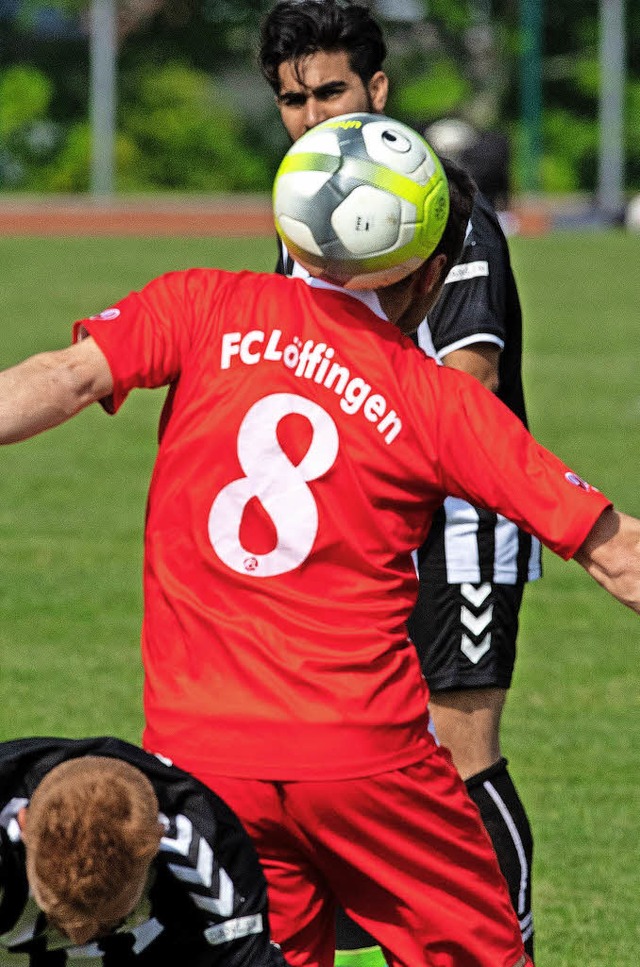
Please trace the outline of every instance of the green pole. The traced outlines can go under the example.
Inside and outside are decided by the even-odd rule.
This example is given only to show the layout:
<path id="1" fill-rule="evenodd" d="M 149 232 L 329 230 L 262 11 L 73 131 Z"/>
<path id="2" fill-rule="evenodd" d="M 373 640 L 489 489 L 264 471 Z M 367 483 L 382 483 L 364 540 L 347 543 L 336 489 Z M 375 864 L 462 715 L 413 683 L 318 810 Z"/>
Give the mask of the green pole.
<path id="1" fill-rule="evenodd" d="M 521 172 L 522 186 L 525 191 L 539 191 L 541 186 L 540 167 L 542 148 L 541 124 L 542 112 L 542 48 L 543 0 L 519 0 L 519 16 L 521 45 L 520 68 L 521 144 Z"/>

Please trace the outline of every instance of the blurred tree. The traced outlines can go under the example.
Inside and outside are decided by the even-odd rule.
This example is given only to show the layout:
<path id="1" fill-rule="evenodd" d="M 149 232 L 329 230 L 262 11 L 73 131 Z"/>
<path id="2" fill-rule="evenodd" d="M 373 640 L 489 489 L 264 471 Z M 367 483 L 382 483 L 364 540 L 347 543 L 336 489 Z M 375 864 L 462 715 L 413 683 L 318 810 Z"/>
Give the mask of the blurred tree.
<path id="1" fill-rule="evenodd" d="M 48 112 L 52 96 L 52 84 L 42 72 L 30 66 L 14 65 L 0 74 L 0 183 L 16 185 L 25 180 L 29 168 L 37 168 L 53 151 L 58 141 L 58 130 L 48 119 Z"/>
<path id="2" fill-rule="evenodd" d="M 150 131 L 144 132 L 135 93 L 153 87 L 153 76 L 177 65 L 194 73 L 192 91 L 201 84 L 204 98 L 195 109 L 202 126 L 213 130 L 217 113 L 220 117 L 219 138 L 231 138 L 228 116 L 237 115 L 238 137 L 229 143 L 242 161 L 237 167 L 260 188 L 269 180 L 264 171 L 274 170 L 286 144 L 268 88 L 259 77 L 255 59 L 259 22 L 273 0 L 119 0 L 119 147 L 120 185 L 133 184 L 135 171 L 153 173 L 153 184 L 178 184 L 179 172 L 156 156 L 147 164 L 140 160 L 151 147 Z M 389 112 L 421 127 L 448 114 L 467 120 L 479 127 L 500 130 L 516 140 L 519 128 L 518 55 L 518 0 L 411 0 L 411 10 L 425 10 L 425 18 L 406 22 L 397 18 L 406 0 L 376 0 L 389 18 L 385 25 L 389 41 L 388 70 L 393 84 Z M 543 118 L 544 128 L 543 187 L 548 190 L 594 189 L 597 174 L 598 64 L 599 0 L 556 0 L 544 4 Z M 59 134 L 56 157 L 80 158 L 78 127 L 86 122 L 88 61 L 85 23 L 90 0 L 0 0 L 0 17 L 5 16 L 0 34 L 0 70 L 19 65 L 40 71 L 50 87 L 49 103 L 38 123 L 47 120 Z M 640 35 L 640 3 L 627 3 L 628 39 L 627 184 L 630 189 L 640 189 L 640 46 L 632 40 Z M 194 130 L 189 133 L 188 110 L 173 108 L 171 131 L 179 118 L 188 130 L 175 134 L 176 144 L 204 155 L 205 134 L 197 150 Z M 42 30 L 45 10 L 57 10 L 57 33 Z M 16 156 L 15 137 L 11 150 L 0 127 L 0 152 Z M 168 138 L 157 138 L 154 151 L 169 151 Z M 30 131 L 36 120 L 26 110 L 23 126 Z M 38 172 L 52 171 L 50 158 L 37 164 Z M 23 136 L 20 163 L 30 168 Z M 74 149 L 63 144 L 74 128 Z M 126 158 L 137 157 L 129 178 Z M 184 181 L 189 180 L 187 165 L 183 166 Z"/>
<path id="3" fill-rule="evenodd" d="M 135 84 L 125 86 L 122 116 L 122 132 L 135 147 L 139 161 L 126 172 L 127 187 L 142 188 L 148 185 L 161 188 L 201 191 L 230 191 L 254 188 L 269 189 L 272 180 L 269 166 L 253 153 L 244 137 L 243 127 L 227 106 L 211 76 L 177 63 L 136 73 Z"/>

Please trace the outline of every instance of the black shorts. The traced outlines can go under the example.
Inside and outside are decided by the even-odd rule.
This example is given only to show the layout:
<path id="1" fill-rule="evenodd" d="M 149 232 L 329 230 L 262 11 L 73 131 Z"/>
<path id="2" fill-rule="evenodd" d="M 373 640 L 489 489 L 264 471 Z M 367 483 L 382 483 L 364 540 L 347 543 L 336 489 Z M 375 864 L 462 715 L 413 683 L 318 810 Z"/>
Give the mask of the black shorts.
<path id="1" fill-rule="evenodd" d="M 431 574 L 428 583 L 421 582 L 417 604 L 408 624 L 409 634 L 417 649 L 425 677 L 432 693 L 448 690 L 494 687 L 506 688 L 510 686 L 515 662 L 518 619 L 524 585 L 450 583 Z"/>

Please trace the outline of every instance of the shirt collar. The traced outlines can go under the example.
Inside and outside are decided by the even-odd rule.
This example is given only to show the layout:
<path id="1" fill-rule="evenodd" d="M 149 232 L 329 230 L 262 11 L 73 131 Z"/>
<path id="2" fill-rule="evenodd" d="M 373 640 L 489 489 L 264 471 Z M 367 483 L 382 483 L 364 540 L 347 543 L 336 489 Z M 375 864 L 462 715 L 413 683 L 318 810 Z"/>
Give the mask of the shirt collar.
<path id="1" fill-rule="evenodd" d="M 304 280 L 308 286 L 315 288 L 323 288 L 339 292 L 359 301 L 369 308 L 371 311 L 384 321 L 390 321 L 381 306 L 377 293 L 373 290 L 349 290 L 321 279 L 307 275 Z"/>

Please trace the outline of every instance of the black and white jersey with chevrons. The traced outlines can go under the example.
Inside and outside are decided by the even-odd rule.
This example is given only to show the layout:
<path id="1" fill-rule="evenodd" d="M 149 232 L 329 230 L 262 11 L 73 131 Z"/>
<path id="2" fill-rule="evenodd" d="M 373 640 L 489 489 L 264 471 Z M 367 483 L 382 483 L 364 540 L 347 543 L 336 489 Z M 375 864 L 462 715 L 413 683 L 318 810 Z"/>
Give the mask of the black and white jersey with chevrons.
<path id="1" fill-rule="evenodd" d="M 154 967 L 171 963 L 186 967 L 277 967 L 285 964 L 278 948 L 270 943 L 265 880 L 252 844 L 236 817 L 218 797 L 186 773 L 132 745 L 113 738 L 78 740 L 36 738 L 0 743 L 0 963 L 9 967 L 99 967 Z M 113 932 L 96 942 L 78 946 L 52 927 L 29 893 L 24 852 L 17 816 L 45 774 L 62 761 L 90 754 L 122 759 L 139 768 L 151 781 L 159 801 L 164 834 L 140 902 L 125 921 Z"/>

